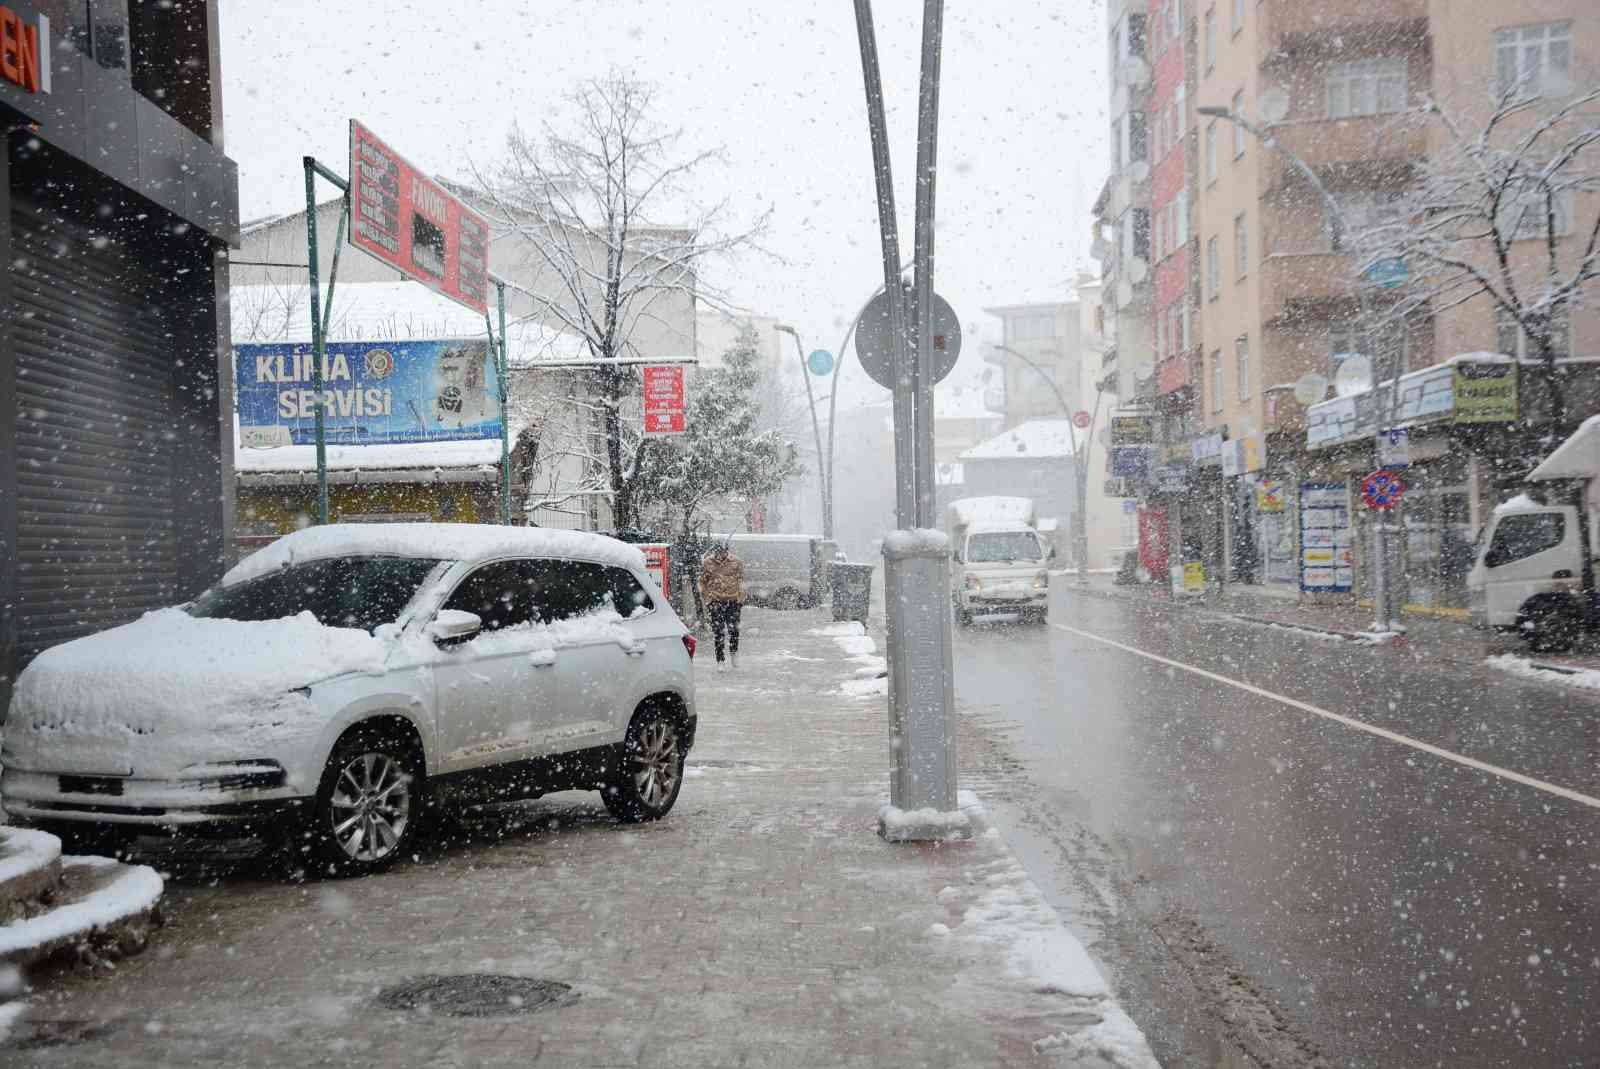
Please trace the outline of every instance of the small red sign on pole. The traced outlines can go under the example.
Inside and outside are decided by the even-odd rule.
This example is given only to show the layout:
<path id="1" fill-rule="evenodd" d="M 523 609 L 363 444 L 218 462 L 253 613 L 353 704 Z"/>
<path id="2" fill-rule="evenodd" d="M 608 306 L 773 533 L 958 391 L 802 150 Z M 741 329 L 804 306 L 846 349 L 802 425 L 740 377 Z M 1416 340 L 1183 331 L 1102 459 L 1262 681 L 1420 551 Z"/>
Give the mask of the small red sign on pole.
<path id="1" fill-rule="evenodd" d="M 484 219 L 405 160 L 356 120 L 350 120 L 350 183 L 351 211 L 349 239 L 352 244 L 438 292 L 483 315 L 487 310 L 489 229 Z"/>
<path id="2" fill-rule="evenodd" d="M 1362 498 L 1368 507 L 1377 510 L 1388 510 L 1398 504 L 1405 491 L 1403 479 L 1397 473 L 1386 470 L 1377 470 L 1365 477 L 1361 485 Z"/>
<path id="3" fill-rule="evenodd" d="M 682 365 L 646 366 L 643 373 L 644 435 L 651 436 L 681 434 L 686 430 L 684 372 Z"/>
<path id="4" fill-rule="evenodd" d="M 664 543 L 643 543 L 638 546 L 645 557 L 646 569 L 656 581 L 661 591 L 665 594 L 669 591 L 670 570 L 669 572 L 670 546 Z"/>
<path id="5" fill-rule="evenodd" d="M 1075 427 L 1079 429 L 1087 429 L 1092 421 L 1092 417 L 1090 413 L 1083 410 L 1078 410 L 1072 417 L 1072 421 Z"/>

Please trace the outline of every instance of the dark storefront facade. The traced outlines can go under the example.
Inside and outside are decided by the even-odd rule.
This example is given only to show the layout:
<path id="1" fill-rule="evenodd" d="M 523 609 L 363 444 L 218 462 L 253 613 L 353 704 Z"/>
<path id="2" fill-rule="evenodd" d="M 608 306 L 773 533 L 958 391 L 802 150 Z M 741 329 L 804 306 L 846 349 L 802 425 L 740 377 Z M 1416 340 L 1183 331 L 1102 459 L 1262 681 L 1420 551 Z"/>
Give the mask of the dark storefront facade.
<path id="1" fill-rule="evenodd" d="M 0 232 L 0 306 L 6 310 L 0 345 L 0 705 L 9 702 L 10 680 L 42 649 L 188 597 L 219 576 L 231 541 L 232 436 L 221 414 L 231 411 L 231 376 L 226 373 L 226 247 L 238 241 L 237 171 L 222 152 L 216 2 L 153 3 L 54 0 L 0 5 L 0 116 L 7 122 Z"/>

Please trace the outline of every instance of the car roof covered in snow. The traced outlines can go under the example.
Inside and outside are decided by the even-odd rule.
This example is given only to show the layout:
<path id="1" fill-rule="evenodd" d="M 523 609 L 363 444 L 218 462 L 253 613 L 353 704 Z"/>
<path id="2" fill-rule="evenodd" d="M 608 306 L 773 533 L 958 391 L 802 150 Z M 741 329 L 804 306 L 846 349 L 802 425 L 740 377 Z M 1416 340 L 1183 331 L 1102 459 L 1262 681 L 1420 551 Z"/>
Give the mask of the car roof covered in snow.
<path id="1" fill-rule="evenodd" d="M 309 527 L 280 538 L 235 565 L 223 578 L 223 585 L 231 585 L 268 574 L 280 568 L 305 561 L 348 556 L 389 556 L 444 560 L 475 561 L 507 556 L 532 556 L 580 559 L 643 571 L 644 559 L 640 549 L 605 536 L 580 531 L 481 524 L 445 523 L 398 523 L 394 524 L 336 524 Z"/>

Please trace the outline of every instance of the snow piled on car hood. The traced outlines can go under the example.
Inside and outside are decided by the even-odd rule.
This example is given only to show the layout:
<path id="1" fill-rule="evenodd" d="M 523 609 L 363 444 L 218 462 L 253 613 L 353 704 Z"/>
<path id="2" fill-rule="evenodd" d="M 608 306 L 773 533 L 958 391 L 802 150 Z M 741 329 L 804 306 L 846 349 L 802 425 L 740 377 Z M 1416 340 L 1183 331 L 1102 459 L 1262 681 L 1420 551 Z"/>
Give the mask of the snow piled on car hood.
<path id="1" fill-rule="evenodd" d="M 123 626 L 53 647 L 34 660 L 18 678 L 6 727 L 6 750 L 21 767 L 37 768 L 70 758 L 73 767 L 112 774 L 173 772 L 196 760 L 214 759 L 214 743 L 226 739 L 228 752 L 250 757 L 236 748 L 311 713 L 311 703 L 289 692 L 319 681 L 352 672 L 382 673 L 390 645 L 361 630 L 322 626 L 311 613 L 261 623 L 195 618 L 180 609 L 162 609 Z"/>

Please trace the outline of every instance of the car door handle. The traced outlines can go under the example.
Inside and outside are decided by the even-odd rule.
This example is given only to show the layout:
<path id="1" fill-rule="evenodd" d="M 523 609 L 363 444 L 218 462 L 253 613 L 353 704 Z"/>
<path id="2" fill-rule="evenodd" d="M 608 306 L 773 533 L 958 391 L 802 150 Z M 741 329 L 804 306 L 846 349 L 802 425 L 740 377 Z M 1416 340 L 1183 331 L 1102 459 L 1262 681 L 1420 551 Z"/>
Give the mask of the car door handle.
<path id="1" fill-rule="evenodd" d="M 644 642 L 636 645 L 624 647 L 624 651 L 628 656 L 633 657 L 643 656 L 647 650 L 647 646 Z"/>

